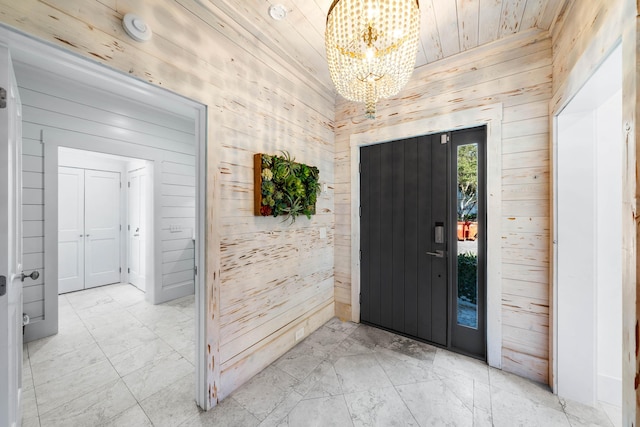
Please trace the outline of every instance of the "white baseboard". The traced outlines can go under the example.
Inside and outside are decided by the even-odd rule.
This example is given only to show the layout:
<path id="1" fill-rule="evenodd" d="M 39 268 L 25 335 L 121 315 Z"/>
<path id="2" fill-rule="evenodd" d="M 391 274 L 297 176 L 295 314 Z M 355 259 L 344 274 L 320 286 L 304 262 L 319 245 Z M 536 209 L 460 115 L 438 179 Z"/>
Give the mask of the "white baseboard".
<path id="1" fill-rule="evenodd" d="M 618 407 L 622 406 L 622 383 L 621 378 L 616 378 L 604 375 L 598 375 L 597 380 L 598 400 Z"/>

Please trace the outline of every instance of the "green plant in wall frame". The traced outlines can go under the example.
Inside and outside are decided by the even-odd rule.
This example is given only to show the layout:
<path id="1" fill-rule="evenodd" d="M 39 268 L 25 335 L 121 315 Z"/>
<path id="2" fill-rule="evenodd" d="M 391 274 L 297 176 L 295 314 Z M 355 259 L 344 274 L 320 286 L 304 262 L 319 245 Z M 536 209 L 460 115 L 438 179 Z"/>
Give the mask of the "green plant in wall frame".
<path id="1" fill-rule="evenodd" d="M 254 214 L 258 216 L 283 216 L 285 221 L 290 219 L 292 224 L 300 214 L 310 218 L 315 212 L 315 207 L 320 189 L 318 168 L 297 162 L 288 152 L 281 152 L 282 155 L 254 154 Z"/>

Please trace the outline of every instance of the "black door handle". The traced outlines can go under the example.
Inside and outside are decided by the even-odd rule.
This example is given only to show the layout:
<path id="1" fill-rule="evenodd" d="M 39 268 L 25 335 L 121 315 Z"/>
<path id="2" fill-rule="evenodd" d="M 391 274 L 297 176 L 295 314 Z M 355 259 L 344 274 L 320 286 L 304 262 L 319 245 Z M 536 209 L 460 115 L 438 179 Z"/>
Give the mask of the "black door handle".
<path id="1" fill-rule="evenodd" d="M 442 258 L 446 257 L 447 253 L 443 250 L 437 250 L 434 252 L 426 252 L 427 255 L 436 256 L 434 257 Z"/>
<path id="2" fill-rule="evenodd" d="M 27 277 L 33 279 L 31 280 L 35 280 L 38 279 L 40 274 L 39 273 L 37 270 L 35 270 L 30 273 L 32 274 L 27 275 L 23 272 L 21 275 L 21 281 L 24 282 L 24 281 Z"/>

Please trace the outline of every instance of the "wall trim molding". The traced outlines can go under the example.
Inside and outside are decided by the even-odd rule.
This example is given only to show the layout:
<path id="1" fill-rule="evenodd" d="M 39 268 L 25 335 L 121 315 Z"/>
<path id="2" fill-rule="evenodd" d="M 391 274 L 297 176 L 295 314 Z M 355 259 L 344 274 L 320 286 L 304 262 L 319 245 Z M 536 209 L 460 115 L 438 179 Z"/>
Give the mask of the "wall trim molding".
<path id="1" fill-rule="evenodd" d="M 487 163 L 486 167 L 487 181 L 487 337 L 487 362 L 492 367 L 501 368 L 502 364 L 502 258 L 501 254 L 502 154 L 502 122 L 503 106 L 502 102 L 465 110 L 419 120 L 370 130 L 350 135 L 351 159 L 351 301 L 352 322 L 360 323 L 360 306 L 359 297 L 361 285 L 360 280 L 360 218 L 359 214 L 360 202 L 360 147 L 441 132 L 457 130 L 486 125 L 487 129 Z"/>

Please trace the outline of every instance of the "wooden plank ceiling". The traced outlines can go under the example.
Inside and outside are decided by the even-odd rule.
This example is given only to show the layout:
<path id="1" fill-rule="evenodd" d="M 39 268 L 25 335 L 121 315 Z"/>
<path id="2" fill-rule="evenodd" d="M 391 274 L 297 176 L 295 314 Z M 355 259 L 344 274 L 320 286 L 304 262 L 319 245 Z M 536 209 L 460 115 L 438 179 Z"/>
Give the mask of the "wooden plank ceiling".
<path id="1" fill-rule="evenodd" d="M 564 7 L 567 0 L 419 0 L 421 13 L 421 39 L 416 64 L 416 68 L 514 34 L 532 29 L 549 30 Z M 200 0 L 199 2 L 222 10 L 286 60 L 294 69 L 310 75 L 328 90 L 334 91 L 326 64 L 324 33 L 327 12 L 333 0 Z M 277 21 L 269 18 L 268 9 L 273 4 L 282 4 L 288 12 L 285 20 Z"/>

